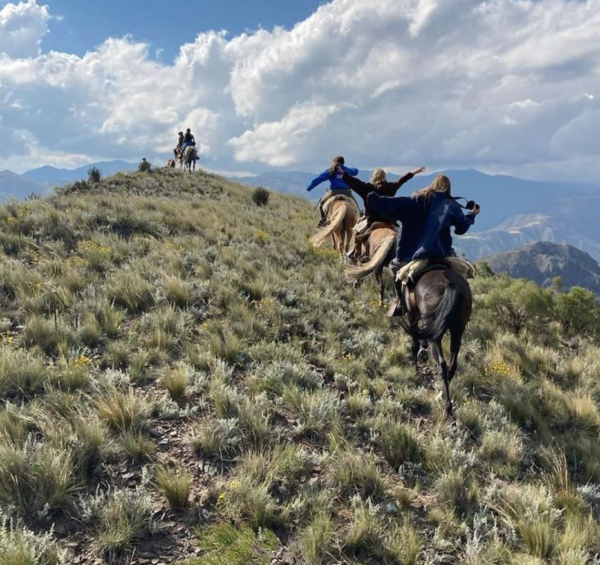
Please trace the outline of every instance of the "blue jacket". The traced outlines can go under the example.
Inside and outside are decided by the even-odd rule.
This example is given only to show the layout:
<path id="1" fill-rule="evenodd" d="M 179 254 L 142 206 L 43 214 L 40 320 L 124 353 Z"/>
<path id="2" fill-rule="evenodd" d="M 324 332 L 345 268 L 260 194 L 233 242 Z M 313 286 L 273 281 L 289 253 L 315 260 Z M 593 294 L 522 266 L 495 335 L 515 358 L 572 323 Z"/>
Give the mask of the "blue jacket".
<path id="1" fill-rule="evenodd" d="M 421 244 L 421 236 L 427 215 L 427 206 L 423 198 L 401 197 L 390 197 L 382 196 L 375 192 L 371 192 L 367 196 L 365 202 L 371 212 L 386 221 L 391 222 L 400 221 L 402 225 L 401 233 L 397 243 L 396 256 L 397 261 L 406 262 L 412 260 L 414 254 Z"/>
<path id="2" fill-rule="evenodd" d="M 307 188 L 309 192 L 315 188 L 318 185 L 326 181 L 330 181 L 330 190 L 346 190 L 350 191 L 350 187 L 335 173 L 331 174 L 329 168 L 313 180 Z M 359 172 L 357 168 L 350 168 L 342 165 L 343 171 L 352 176 L 357 176 Z"/>
<path id="3" fill-rule="evenodd" d="M 452 246 L 452 237 L 450 228 L 454 225 L 454 234 L 459 235 L 464 235 L 475 222 L 475 215 L 472 211 L 465 213 L 459 204 L 445 193 L 433 193 L 429 199 L 427 216 L 424 224 L 420 243 L 415 252 L 413 258 L 418 259 L 430 257 L 449 257 L 457 256 Z"/>

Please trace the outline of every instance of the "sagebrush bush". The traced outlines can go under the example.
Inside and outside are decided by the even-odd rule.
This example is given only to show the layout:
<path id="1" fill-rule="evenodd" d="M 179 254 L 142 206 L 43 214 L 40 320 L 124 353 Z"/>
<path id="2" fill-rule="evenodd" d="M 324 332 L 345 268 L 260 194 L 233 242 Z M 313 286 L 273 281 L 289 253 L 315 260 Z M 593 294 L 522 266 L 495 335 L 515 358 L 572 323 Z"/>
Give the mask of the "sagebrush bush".
<path id="1" fill-rule="evenodd" d="M 70 558 L 67 551 L 61 548 L 53 538 L 52 531 L 42 534 L 32 531 L 16 522 L 0 515 L 0 562 L 4 565 L 59 565 L 68 563 Z"/>

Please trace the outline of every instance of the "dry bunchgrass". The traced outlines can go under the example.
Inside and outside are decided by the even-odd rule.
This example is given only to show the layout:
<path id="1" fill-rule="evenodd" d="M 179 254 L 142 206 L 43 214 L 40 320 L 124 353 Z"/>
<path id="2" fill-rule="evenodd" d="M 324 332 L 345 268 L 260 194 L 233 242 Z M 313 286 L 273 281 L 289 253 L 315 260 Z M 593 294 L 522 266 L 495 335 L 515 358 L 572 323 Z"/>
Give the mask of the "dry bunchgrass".
<path id="1" fill-rule="evenodd" d="M 594 484 L 600 480 L 598 338 L 594 328 L 595 305 L 586 297 L 539 290 L 533 285 L 483 273 L 471 282 L 476 302 L 452 388 L 458 416 L 456 426 L 449 426 L 431 381 L 415 373 L 410 363 L 410 342 L 378 306 L 374 284 L 353 288 L 344 281 L 335 252 L 311 249 L 307 239 L 314 231 L 313 210 L 304 202 L 275 193 L 261 209 L 252 203 L 252 191 L 210 174 L 157 170 L 74 185 L 49 198 L 0 206 L 0 505 L 25 518 L 40 540 L 56 515 L 77 538 L 85 524 L 92 548 L 106 557 L 128 559 L 164 512 L 165 501 L 143 489 L 157 486 L 155 468 L 175 453 L 196 458 L 203 477 L 211 475 L 209 499 L 203 502 L 201 563 L 267 561 L 281 543 L 265 528 L 273 528 L 284 544 L 308 563 L 426 563 L 438 556 L 448 562 L 580 565 L 598 553 L 596 523 L 600 510 Z M 159 467 L 175 506 L 185 506 L 187 479 L 180 488 L 171 468 Z M 196 513 L 169 514 L 188 528 L 197 528 Z M 125 475 L 146 486 L 132 493 L 121 491 Z M 568 316 L 579 311 L 576 324 Z"/>
<path id="2" fill-rule="evenodd" d="M 175 468 L 159 467 L 156 472 L 156 483 L 158 488 L 168 501 L 172 509 L 177 510 L 185 508 L 188 504 L 191 486 L 192 486 L 193 478 L 189 472 L 182 468 Z"/>

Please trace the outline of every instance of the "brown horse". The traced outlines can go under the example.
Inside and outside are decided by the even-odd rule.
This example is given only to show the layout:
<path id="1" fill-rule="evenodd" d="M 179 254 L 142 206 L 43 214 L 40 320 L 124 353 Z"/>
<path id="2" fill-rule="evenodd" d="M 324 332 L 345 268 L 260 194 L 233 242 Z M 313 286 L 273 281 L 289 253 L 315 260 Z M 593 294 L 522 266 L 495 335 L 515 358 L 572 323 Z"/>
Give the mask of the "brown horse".
<path id="1" fill-rule="evenodd" d="M 404 295 L 404 307 L 405 315 L 401 323 L 413 340 L 413 359 L 416 369 L 418 355 L 422 342 L 427 342 L 434 359 L 438 365 L 444 388 L 443 392 L 448 416 L 453 417 L 453 408 L 450 393 L 450 383 L 456 372 L 458 364 L 458 357 L 464 332 L 472 311 L 472 296 L 469 284 L 462 276 L 447 266 L 441 264 L 428 267 L 412 286 L 405 286 Z M 446 362 L 442 347 L 442 339 L 448 330 L 450 334 L 450 365 Z"/>
<path id="2" fill-rule="evenodd" d="M 390 225 L 382 225 L 382 226 L 372 230 L 364 244 L 365 255 L 370 257 L 369 261 L 359 266 L 347 267 L 346 272 L 347 278 L 353 281 L 358 281 L 373 273 L 379 288 L 381 304 L 383 307 L 384 301 L 383 269 L 389 264 L 393 257 L 397 234 L 397 230 Z"/>
<path id="3" fill-rule="evenodd" d="M 353 236 L 353 228 L 356 224 L 359 216 L 359 211 L 355 202 L 350 199 L 345 197 L 339 198 L 335 198 L 328 207 L 327 214 L 327 218 L 328 222 L 327 226 L 318 231 L 311 239 L 311 243 L 316 247 L 321 247 L 328 237 L 332 236 L 333 247 L 339 252 L 342 263 L 345 261 Z"/>

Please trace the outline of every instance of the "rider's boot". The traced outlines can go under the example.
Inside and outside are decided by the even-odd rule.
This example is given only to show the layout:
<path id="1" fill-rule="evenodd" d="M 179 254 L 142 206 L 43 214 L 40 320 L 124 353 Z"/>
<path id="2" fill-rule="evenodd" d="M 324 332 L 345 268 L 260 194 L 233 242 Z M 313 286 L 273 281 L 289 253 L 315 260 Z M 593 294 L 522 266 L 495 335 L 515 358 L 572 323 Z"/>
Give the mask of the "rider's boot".
<path id="1" fill-rule="evenodd" d="M 326 226 L 327 224 L 327 217 L 325 212 L 324 212 L 322 203 L 319 204 L 319 209 L 321 217 L 317 227 L 321 228 Z"/>
<path id="2" fill-rule="evenodd" d="M 388 316 L 393 317 L 402 316 L 403 312 L 403 286 L 401 281 L 397 280 L 397 275 L 399 270 L 399 266 L 394 259 L 390 264 L 390 270 L 392 274 L 395 289 L 396 293 L 396 298 L 392 302 L 388 311 Z"/>

